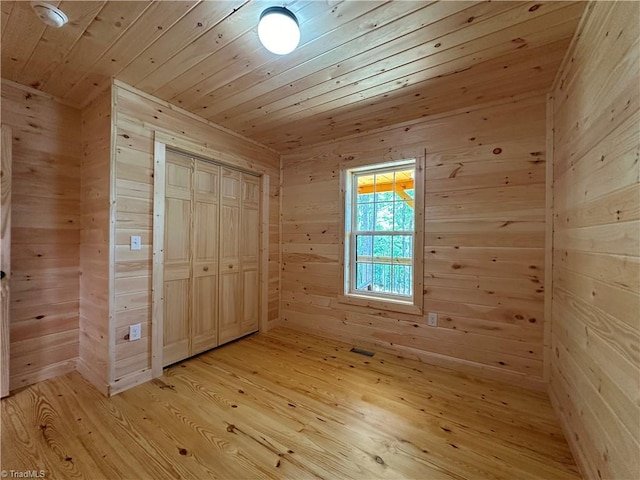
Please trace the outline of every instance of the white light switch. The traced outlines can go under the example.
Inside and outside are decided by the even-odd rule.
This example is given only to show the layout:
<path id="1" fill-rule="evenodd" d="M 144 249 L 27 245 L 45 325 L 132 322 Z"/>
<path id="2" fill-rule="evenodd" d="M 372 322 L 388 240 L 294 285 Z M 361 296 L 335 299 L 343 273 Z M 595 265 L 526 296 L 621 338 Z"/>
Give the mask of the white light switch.
<path id="1" fill-rule="evenodd" d="M 135 236 L 135 235 L 130 237 L 131 239 L 131 250 L 141 250 L 141 237 L 139 236 Z"/>
<path id="2" fill-rule="evenodd" d="M 438 317 L 437 313 L 433 312 L 429 312 L 428 315 L 428 325 L 431 326 L 436 327 L 437 325 Z"/>

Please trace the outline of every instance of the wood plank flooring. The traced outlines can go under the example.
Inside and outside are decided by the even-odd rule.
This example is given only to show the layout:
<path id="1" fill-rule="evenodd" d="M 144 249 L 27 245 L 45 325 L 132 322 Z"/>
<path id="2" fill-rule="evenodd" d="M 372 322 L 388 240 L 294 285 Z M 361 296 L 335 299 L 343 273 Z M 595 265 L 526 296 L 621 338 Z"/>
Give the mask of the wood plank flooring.
<path id="1" fill-rule="evenodd" d="M 484 380 L 381 353 L 369 357 L 350 352 L 350 345 L 279 328 L 266 334 L 254 335 L 167 368 L 163 377 L 108 399 L 104 397 L 76 372 L 28 387 L 2 400 L 1 469 L 9 471 L 45 470 L 47 478 L 132 479 L 205 478 L 238 479 L 269 478 L 410 479 L 576 479 L 580 476 L 546 395 Z"/>

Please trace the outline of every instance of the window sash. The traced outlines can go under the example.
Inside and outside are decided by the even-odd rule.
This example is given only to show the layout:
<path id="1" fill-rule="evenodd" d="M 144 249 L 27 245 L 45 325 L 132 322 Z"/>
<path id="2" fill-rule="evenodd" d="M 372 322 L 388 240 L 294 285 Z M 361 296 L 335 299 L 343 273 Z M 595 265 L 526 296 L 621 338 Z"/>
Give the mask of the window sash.
<path id="1" fill-rule="evenodd" d="M 375 205 L 382 202 L 375 200 L 375 183 L 374 187 L 374 202 L 358 202 L 358 179 L 363 176 L 369 176 L 381 173 L 387 174 L 405 170 L 409 168 L 413 169 L 415 178 L 415 161 L 393 167 L 385 167 L 370 169 L 352 173 L 350 188 L 351 192 L 350 205 L 347 212 L 350 218 L 347 235 L 349 244 L 348 283 L 347 293 L 351 294 L 399 300 L 404 302 L 413 301 L 415 294 L 415 286 L 413 281 L 415 264 L 416 234 L 415 224 L 418 219 L 414 207 L 413 211 L 413 230 L 357 230 L 357 219 L 358 205 L 365 204 L 371 204 Z M 408 295 L 394 293 L 388 290 L 383 291 L 357 290 L 357 264 L 384 265 L 391 265 L 391 288 L 393 284 L 393 265 L 400 265 L 409 267 L 410 294 Z M 378 257 L 374 255 L 357 257 L 357 236 L 373 236 L 379 236 L 407 236 L 411 238 L 411 257 L 393 257 L 393 251 L 391 257 Z M 405 201 L 394 198 L 393 203 Z M 401 260 L 394 263 L 394 259 Z M 414 186 L 414 197 L 416 191 Z"/>

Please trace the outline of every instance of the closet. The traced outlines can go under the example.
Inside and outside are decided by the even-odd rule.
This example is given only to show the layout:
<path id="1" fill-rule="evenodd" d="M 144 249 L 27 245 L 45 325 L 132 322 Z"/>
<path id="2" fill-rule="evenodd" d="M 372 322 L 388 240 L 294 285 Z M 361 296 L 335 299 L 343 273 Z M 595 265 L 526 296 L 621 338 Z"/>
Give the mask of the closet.
<path id="1" fill-rule="evenodd" d="M 167 150 L 165 171 L 163 337 L 163 365 L 168 365 L 228 342 L 258 330 L 260 295 L 259 288 L 260 180 L 257 176 Z"/>

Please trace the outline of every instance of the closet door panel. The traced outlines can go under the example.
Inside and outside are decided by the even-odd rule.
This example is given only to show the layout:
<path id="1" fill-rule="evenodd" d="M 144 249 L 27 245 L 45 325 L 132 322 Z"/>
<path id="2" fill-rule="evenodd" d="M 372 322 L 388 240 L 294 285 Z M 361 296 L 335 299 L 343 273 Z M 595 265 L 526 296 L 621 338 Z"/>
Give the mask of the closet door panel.
<path id="1" fill-rule="evenodd" d="M 167 154 L 165 190 L 165 223 L 164 246 L 164 286 L 163 359 L 164 366 L 173 363 L 188 356 L 190 349 L 190 333 L 191 265 L 191 164 L 191 160 L 172 154 Z"/>
<path id="2" fill-rule="evenodd" d="M 221 167 L 222 172 L 221 185 L 221 199 L 222 203 L 240 206 L 241 184 L 242 173 L 238 171 L 223 167 Z"/>
<path id="3" fill-rule="evenodd" d="M 189 318 L 190 280 L 188 279 L 165 281 L 164 296 L 164 304 L 165 306 L 163 335 L 164 339 L 163 360 L 164 366 L 177 362 L 189 356 Z"/>
<path id="4" fill-rule="evenodd" d="M 240 293 L 240 273 L 236 271 L 229 273 L 221 273 L 220 280 L 221 284 L 220 293 L 220 308 L 219 331 L 220 344 L 223 344 L 241 336 L 240 328 L 241 312 L 242 306 Z"/>
<path id="5" fill-rule="evenodd" d="M 166 198 L 165 205 L 165 219 L 167 222 L 165 232 L 165 267 L 179 266 L 190 262 L 190 228 L 191 204 L 190 200 L 186 200 L 173 198 Z"/>
<path id="6" fill-rule="evenodd" d="M 193 293 L 193 312 L 191 325 L 192 345 L 191 354 L 194 355 L 218 345 L 218 272 L 219 198 L 219 166 L 196 161 L 194 175 L 194 215 L 193 230 L 194 234 Z"/>
<path id="7" fill-rule="evenodd" d="M 221 207 L 220 236 L 220 260 L 222 269 L 231 268 L 239 263 L 240 239 L 240 210 L 238 206 L 228 205 L 223 204 Z"/>
<path id="8" fill-rule="evenodd" d="M 259 178 L 244 173 L 242 177 L 241 228 L 242 233 L 240 244 L 241 253 L 240 257 L 242 273 L 242 283 L 241 287 L 243 301 L 241 327 L 241 334 L 245 335 L 258 330 L 260 294 L 259 283 L 259 254 L 260 222 L 259 209 L 260 189 Z"/>
<path id="9" fill-rule="evenodd" d="M 259 287 L 259 274 L 257 268 L 245 268 L 243 271 L 243 304 L 241 335 L 252 333 L 258 330 L 259 312 L 259 305 L 258 300 L 260 296 Z"/>
<path id="10" fill-rule="evenodd" d="M 259 252 L 260 230 L 259 213 L 258 209 L 243 207 L 242 212 L 242 217 L 241 228 L 242 234 L 240 239 L 241 261 L 245 264 L 257 265 L 259 260 Z"/>
<path id="11" fill-rule="evenodd" d="M 240 231 L 239 207 L 222 204 L 221 209 L 220 238 L 220 283 L 219 336 L 220 344 L 234 339 L 241 335 L 241 290 L 239 253 Z"/>
<path id="12" fill-rule="evenodd" d="M 202 276 L 194 278 L 193 314 L 191 327 L 192 331 L 192 343 L 191 356 L 210 349 L 218 345 L 218 337 L 217 332 L 218 324 L 217 320 L 218 316 L 218 278 L 216 274 L 209 276 Z"/>
<path id="13" fill-rule="evenodd" d="M 240 213 L 241 199 L 241 178 L 242 174 L 238 171 L 222 168 L 220 185 L 221 191 L 220 199 L 221 203 L 220 234 L 220 299 L 219 322 L 219 338 L 221 344 L 241 336 L 242 307 L 240 259 L 241 221 Z"/>

